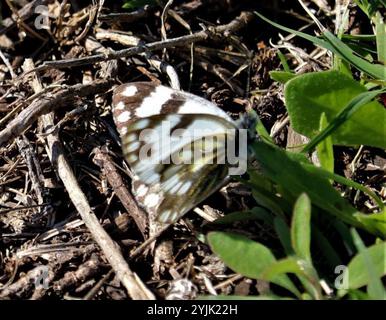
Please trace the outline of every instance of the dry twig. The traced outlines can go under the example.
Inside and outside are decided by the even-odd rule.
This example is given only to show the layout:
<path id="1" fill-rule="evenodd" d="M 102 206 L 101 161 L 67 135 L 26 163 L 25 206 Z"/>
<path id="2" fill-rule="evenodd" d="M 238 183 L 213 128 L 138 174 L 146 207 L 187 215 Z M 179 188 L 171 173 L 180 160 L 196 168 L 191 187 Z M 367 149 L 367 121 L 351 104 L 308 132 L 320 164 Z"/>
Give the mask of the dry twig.
<path id="1" fill-rule="evenodd" d="M 227 36 L 231 33 L 239 30 L 245 26 L 255 18 L 254 14 L 250 12 L 243 12 L 240 16 L 233 20 L 228 24 L 215 27 L 211 27 L 193 34 L 170 39 L 164 41 L 160 41 L 125 49 L 107 54 L 99 54 L 87 57 L 72 59 L 53 61 L 47 61 L 32 71 L 36 72 L 46 70 L 53 68 L 59 69 L 66 68 L 75 67 L 88 64 L 94 64 L 103 61 L 128 57 L 146 52 L 188 45 L 194 42 L 206 40 L 206 39 L 221 36 Z"/>
<path id="2" fill-rule="evenodd" d="M 95 155 L 93 160 L 95 164 L 101 167 L 103 173 L 114 190 L 120 201 L 130 215 L 131 215 L 142 234 L 145 239 L 146 234 L 146 230 L 147 224 L 146 219 L 146 215 L 137 205 L 134 199 L 126 188 L 122 178 L 118 172 L 112 160 L 108 154 L 99 148 L 95 148 L 94 151 Z"/>

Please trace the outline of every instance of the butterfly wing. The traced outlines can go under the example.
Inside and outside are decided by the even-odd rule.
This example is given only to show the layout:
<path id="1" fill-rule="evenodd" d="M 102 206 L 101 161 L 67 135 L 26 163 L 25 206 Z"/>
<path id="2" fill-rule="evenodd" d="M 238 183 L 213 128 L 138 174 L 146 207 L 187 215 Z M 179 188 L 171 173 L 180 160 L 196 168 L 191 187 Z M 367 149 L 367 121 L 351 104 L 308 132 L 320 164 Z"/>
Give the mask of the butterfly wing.
<path id="1" fill-rule="evenodd" d="M 219 164 L 217 163 L 224 154 L 220 150 L 220 157 L 215 153 L 213 158 L 209 157 L 197 163 L 177 165 L 169 168 L 171 174 L 166 174 L 161 184 L 161 188 L 166 196 L 160 203 L 157 209 L 157 216 L 159 221 L 166 223 L 171 223 L 181 218 L 184 214 L 192 209 L 220 188 L 228 179 L 228 168 L 226 164 Z M 175 171 L 176 175 L 172 175 L 173 171 Z"/>
<path id="2" fill-rule="evenodd" d="M 113 100 L 113 111 L 114 119 L 122 140 L 122 149 L 126 160 L 132 170 L 137 177 L 133 182 L 133 192 L 139 202 L 150 214 L 154 214 L 160 222 L 169 223 L 174 222 L 223 185 L 227 179 L 228 173 L 228 166 L 224 162 L 226 141 L 231 132 L 235 133 L 236 125 L 228 115 L 211 102 L 194 95 L 146 82 L 138 82 L 122 85 L 115 90 Z M 191 152 L 195 145 L 204 148 L 207 143 L 202 142 L 203 137 L 214 137 L 217 142 L 215 149 L 209 143 L 209 149 L 215 151 L 195 162 L 195 154 Z M 181 128 L 191 134 L 174 136 L 170 134 Z M 173 159 L 183 159 L 182 163 L 176 163 Z M 143 154 L 150 149 L 152 154 Z"/>
<path id="3" fill-rule="evenodd" d="M 127 133 L 122 136 L 122 149 L 127 162 L 134 173 L 144 185 L 140 190 L 135 190 L 137 199 L 142 203 L 147 211 L 156 211 L 158 220 L 169 223 L 177 220 L 184 214 L 206 198 L 224 184 L 228 175 L 228 165 L 226 161 L 226 144 L 232 139 L 238 129 L 232 123 L 218 116 L 198 114 L 167 114 L 152 116 L 134 121 L 127 127 Z M 196 133 L 194 134 L 172 135 L 179 126 L 184 129 L 183 133 Z M 150 134 L 141 136 L 145 130 L 150 130 Z"/>
<path id="4" fill-rule="evenodd" d="M 133 192 L 139 204 L 153 217 L 158 221 L 162 223 L 173 223 L 183 216 L 187 212 L 192 209 L 226 183 L 228 179 L 228 170 L 225 165 L 219 165 L 212 164 L 208 165 L 203 165 L 195 169 L 196 171 L 192 173 L 192 165 L 186 165 L 184 166 L 180 165 L 173 169 L 177 173 L 172 177 L 164 178 L 162 184 L 151 185 L 145 184 L 139 178 L 133 182 Z"/>
<path id="5" fill-rule="evenodd" d="M 126 133 L 127 124 L 140 118 L 145 118 L 153 115 L 166 114 L 211 114 L 225 119 L 233 123 L 233 121 L 225 112 L 209 101 L 205 99 L 195 95 L 181 91 L 175 90 L 168 87 L 155 84 L 151 82 L 135 82 L 121 85 L 114 90 L 113 101 L 113 114 L 115 123 L 118 130 L 121 135 Z"/>

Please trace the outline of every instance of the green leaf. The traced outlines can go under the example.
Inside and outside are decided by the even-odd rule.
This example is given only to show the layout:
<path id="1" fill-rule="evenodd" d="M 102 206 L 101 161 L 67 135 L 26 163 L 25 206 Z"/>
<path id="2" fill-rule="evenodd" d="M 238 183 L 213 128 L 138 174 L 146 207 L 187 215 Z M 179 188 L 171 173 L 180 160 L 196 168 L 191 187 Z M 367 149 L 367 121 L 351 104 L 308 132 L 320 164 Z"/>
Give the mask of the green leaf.
<path id="1" fill-rule="evenodd" d="M 368 268 L 367 268 L 365 260 L 364 253 L 363 252 L 358 254 L 352 259 L 348 265 L 347 271 L 349 276 L 348 279 L 348 289 L 358 289 L 365 286 L 369 284 L 370 281 Z M 386 275 L 386 242 L 382 242 L 371 246 L 366 249 L 367 253 L 371 260 L 374 267 L 374 273 L 375 277 L 380 278 Z M 342 294 L 346 290 L 341 290 L 340 294 Z"/>
<path id="2" fill-rule="evenodd" d="M 287 61 L 287 60 L 284 54 L 279 50 L 278 51 L 278 56 L 280 60 L 283 67 L 284 71 L 288 73 L 292 73 Z"/>
<path id="3" fill-rule="evenodd" d="M 286 104 L 292 125 L 295 131 L 312 139 L 319 134 L 319 120 L 324 112 L 328 122 L 332 126 L 341 125 L 331 134 L 332 140 L 334 145 L 368 145 L 382 148 L 386 148 L 386 140 L 384 127 L 381 125 L 373 125 L 379 123 L 380 119 L 386 119 L 386 111 L 382 105 L 377 101 L 373 101 L 365 104 L 358 111 L 358 104 L 353 100 L 362 94 L 368 94 L 367 89 L 356 81 L 336 71 L 311 73 L 299 76 L 289 81 L 285 87 L 285 96 Z M 357 103 L 363 103 L 363 100 L 361 100 Z M 335 120 L 340 115 L 341 117 Z"/>
<path id="4" fill-rule="evenodd" d="M 385 9 L 386 4 L 385 0 L 369 0 L 371 1 L 365 0 L 354 0 L 354 1 L 363 12 L 370 18 L 372 17 L 380 5 L 383 5 Z"/>
<path id="5" fill-rule="evenodd" d="M 248 173 L 250 177 L 250 180 L 244 183 L 252 188 L 252 195 L 256 201 L 259 205 L 268 209 L 275 214 L 284 218 L 284 214 L 283 210 L 290 207 L 285 200 L 276 196 L 276 191 L 273 187 L 272 181 L 255 170 L 249 170 Z"/>
<path id="6" fill-rule="evenodd" d="M 353 255 L 356 251 L 355 245 L 354 245 L 351 234 L 349 226 L 345 224 L 341 221 L 337 219 L 334 219 L 331 223 L 332 226 L 339 234 L 342 239 L 342 243 L 344 246 L 346 250 L 348 255 Z M 339 263 L 340 264 L 335 264 L 335 266 L 341 264 Z"/>
<path id="7" fill-rule="evenodd" d="M 324 39 L 325 38 L 333 48 L 332 52 L 351 64 L 361 71 L 377 80 L 386 80 L 386 67 L 380 64 L 373 64 L 365 59 L 361 57 L 347 45 L 330 32 L 327 30 L 323 32 Z"/>
<path id="8" fill-rule="evenodd" d="M 213 252 L 217 254 L 228 267 L 237 272 L 247 277 L 255 279 L 261 279 L 261 272 L 277 260 L 269 249 L 260 243 L 251 240 L 244 236 L 232 233 L 218 232 L 210 232 L 208 235 L 208 241 Z M 289 278 L 285 274 L 272 278 L 272 282 L 285 288 L 294 294 L 299 297 L 300 294 Z"/>
<path id="9" fill-rule="evenodd" d="M 291 34 L 294 34 L 307 40 L 313 42 L 313 43 L 331 51 L 333 50 L 333 48 L 329 43 L 329 42 L 317 37 L 309 35 L 305 33 L 289 28 L 286 27 L 274 22 L 255 11 L 254 13 L 260 18 L 266 22 L 279 29 L 287 32 Z"/>
<path id="10" fill-rule="evenodd" d="M 376 34 L 377 44 L 377 48 L 378 60 L 386 64 L 386 26 L 385 21 L 380 12 L 377 12 L 375 18 Z"/>
<path id="11" fill-rule="evenodd" d="M 317 146 L 317 151 L 318 157 L 320 161 L 321 167 L 330 172 L 334 172 L 334 160 L 333 145 L 331 136 L 328 136 L 322 140 Z M 328 125 L 327 119 L 325 113 L 322 113 L 320 121 L 320 131 L 322 132 Z"/>
<path id="12" fill-rule="evenodd" d="M 255 142 L 251 147 L 263 173 L 277 184 L 284 190 L 282 196 L 286 198 L 290 196 L 292 198 L 297 198 L 303 193 L 307 193 L 311 200 L 312 204 L 337 217 L 343 221 L 354 226 L 364 228 L 362 224 L 355 216 L 356 210 L 344 199 L 340 195 L 331 185 L 328 180 L 308 171 L 308 166 L 291 158 L 291 153 L 286 152 L 276 147 L 260 142 Z"/>
<path id="13" fill-rule="evenodd" d="M 313 240 L 316 244 L 317 246 L 320 250 L 326 262 L 330 267 L 334 268 L 338 265 L 341 265 L 342 263 L 340 256 L 324 233 L 320 231 L 318 227 L 314 224 L 312 227 Z"/>
<path id="14" fill-rule="evenodd" d="M 376 41 L 376 36 L 372 34 L 358 34 L 354 35 L 348 34 L 343 34 L 342 37 L 343 40 L 355 41 L 359 42 L 358 41 L 372 42 Z"/>
<path id="15" fill-rule="evenodd" d="M 157 1 L 155 0 L 125 0 L 124 4 L 123 4 L 122 8 L 129 9 L 135 9 L 143 7 L 146 5 L 153 5 L 157 4 Z"/>
<path id="16" fill-rule="evenodd" d="M 255 187 L 252 191 L 252 195 L 253 197 L 259 205 L 268 209 L 276 215 L 279 216 L 284 216 L 283 208 L 278 199 L 276 199 L 275 195 L 270 195 L 266 192 L 263 190 L 259 190 Z"/>
<path id="17" fill-rule="evenodd" d="M 272 223 L 272 219 L 271 214 L 265 209 L 260 207 L 256 207 L 252 209 L 253 210 L 238 212 L 234 212 L 226 215 L 216 220 L 211 224 L 215 224 L 222 225 L 232 224 L 236 222 L 254 220 L 260 220 L 266 223 L 270 224 Z"/>
<path id="18" fill-rule="evenodd" d="M 255 112 L 252 116 L 252 118 L 255 113 L 256 117 L 256 131 L 260 137 L 268 143 L 272 143 L 273 145 L 273 140 L 272 138 L 266 129 L 260 118 L 258 117 L 256 113 Z"/>
<path id="19" fill-rule="evenodd" d="M 336 131 L 340 127 L 344 124 L 361 108 L 372 101 L 374 98 L 383 93 L 386 92 L 386 88 L 384 89 L 364 92 L 358 95 L 349 102 L 348 105 L 343 108 L 325 129 L 310 141 L 304 149 L 303 152 L 309 152 L 322 141 L 327 138 Z"/>
<path id="20" fill-rule="evenodd" d="M 371 300 L 371 299 L 367 293 L 360 290 L 351 290 L 348 292 L 349 300 Z"/>
<path id="21" fill-rule="evenodd" d="M 381 210 L 385 210 L 385 206 L 380 198 L 371 190 L 360 184 L 339 175 L 330 172 L 306 162 L 304 162 L 303 165 L 310 172 L 316 176 L 320 176 L 320 177 L 335 181 L 339 183 L 347 186 L 361 191 L 373 198 L 373 199 L 378 205 Z M 358 220 L 362 219 L 362 217 L 357 216 Z M 383 227 L 379 226 L 382 227 L 378 230 L 383 230 Z M 368 217 L 370 215 L 365 215 Z M 380 220 L 379 218 L 375 220 Z"/>
<path id="22" fill-rule="evenodd" d="M 362 222 L 362 224 L 366 226 L 368 230 L 372 230 L 375 235 L 378 230 L 383 237 L 384 238 L 386 238 L 386 211 L 384 208 L 383 211 L 379 213 L 368 214 L 358 213 L 354 216 L 356 216 L 358 220 Z"/>
<path id="23" fill-rule="evenodd" d="M 354 271 L 354 279 L 358 282 L 358 278 L 362 277 L 357 273 L 355 273 L 359 271 L 363 276 L 367 275 L 366 280 L 368 287 L 368 293 L 371 298 L 375 299 L 382 300 L 386 299 L 386 292 L 384 288 L 381 280 L 381 276 L 385 274 L 385 251 L 386 247 L 384 242 L 379 245 L 372 246 L 376 248 L 370 251 L 363 243 L 359 235 L 355 229 L 352 229 L 352 235 L 356 246 L 359 252 L 357 261 L 354 265 L 357 269 L 353 268 L 353 261 L 350 263 L 348 271 L 349 279 L 349 285 L 350 289 L 353 281 L 354 280 L 350 280 L 353 276 L 352 271 Z M 376 254 L 374 257 L 374 253 Z"/>
<path id="24" fill-rule="evenodd" d="M 274 220 L 274 226 L 275 230 L 284 249 L 287 255 L 293 255 L 294 251 L 291 244 L 291 236 L 290 229 L 284 220 L 280 217 L 276 217 Z"/>
<path id="25" fill-rule="evenodd" d="M 271 79 L 272 79 L 283 84 L 287 83 L 290 80 L 296 77 L 297 75 L 291 72 L 281 71 L 271 71 L 269 72 Z"/>
<path id="26" fill-rule="evenodd" d="M 310 224 L 311 220 L 311 203 L 309 198 L 306 193 L 302 193 L 297 200 L 294 208 L 291 226 L 291 240 L 292 246 L 296 254 L 310 263 L 312 263 L 310 248 L 311 234 L 311 228 Z"/>
<path id="27" fill-rule="evenodd" d="M 375 79 L 384 80 L 386 79 L 386 67 L 380 64 L 373 64 L 361 57 L 342 41 L 327 30 L 323 32 L 323 39 L 317 37 L 311 36 L 302 32 L 285 27 L 270 20 L 265 17 L 259 13 L 255 12 L 260 18 L 279 29 L 301 37 L 312 42 L 316 45 L 320 46 L 332 52 L 351 64 L 359 70 L 375 78 Z"/>
<path id="28" fill-rule="evenodd" d="M 315 270 L 309 262 L 299 258 L 295 257 L 287 257 L 287 258 L 277 261 L 266 268 L 262 274 L 262 278 L 267 281 L 270 281 L 275 278 L 281 275 L 288 273 L 292 273 L 296 275 L 313 298 L 320 299 L 322 295 L 320 290 L 319 279 Z"/>

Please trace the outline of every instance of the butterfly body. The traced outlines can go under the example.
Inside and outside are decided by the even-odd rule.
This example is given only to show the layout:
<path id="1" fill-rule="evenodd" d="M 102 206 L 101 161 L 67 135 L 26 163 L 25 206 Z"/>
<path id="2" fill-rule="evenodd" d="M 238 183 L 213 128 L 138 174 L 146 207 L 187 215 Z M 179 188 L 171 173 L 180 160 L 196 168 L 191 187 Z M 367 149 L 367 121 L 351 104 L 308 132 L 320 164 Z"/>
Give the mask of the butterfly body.
<path id="1" fill-rule="evenodd" d="M 230 178 L 228 173 L 230 165 L 227 160 L 228 145 L 236 142 L 236 136 L 239 131 L 238 125 L 229 115 L 212 103 L 198 96 L 148 82 L 135 82 L 122 85 L 115 89 L 113 97 L 113 116 L 116 126 L 121 137 L 123 153 L 126 161 L 135 175 L 133 183 L 133 192 L 138 202 L 142 206 L 159 221 L 165 223 L 171 223 L 176 221 L 185 214 L 222 186 Z"/>

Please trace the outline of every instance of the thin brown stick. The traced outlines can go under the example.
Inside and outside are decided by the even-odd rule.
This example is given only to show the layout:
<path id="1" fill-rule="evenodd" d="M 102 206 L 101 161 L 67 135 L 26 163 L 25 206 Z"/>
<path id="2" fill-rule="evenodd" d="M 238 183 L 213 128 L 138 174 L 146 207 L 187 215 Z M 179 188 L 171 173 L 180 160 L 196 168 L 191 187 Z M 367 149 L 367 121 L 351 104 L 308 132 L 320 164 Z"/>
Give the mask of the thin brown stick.
<path id="1" fill-rule="evenodd" d="M 160 72 L 165 73 L 169 77 L 170 85 L 173 89 L 180 90 L 181 86 L 177 72 L 174 67 L 165 61 L 161 60 L 155 55 L 154 56 L 151 52 L 147 52 L 142 54 L 147 60 L 149 64 L 155 68 Z M 128 35 L 113 31 L 97 28 L 96 39 L 107 39 L 118 42 L 123 45 L 128 46 L 137 46 L 141 44 L 141 39 L 135 36 Z M 89 43 L 93 40 L 87 39 L 88 43 Z M 108 52 L 106 48 L 104 51 Z"/>
<path id="2" fill-rule="evenodd" d="M 141 8 L 132 12 L 126 13 L 119 13 L 103 14 L 99 16 L 99 21 L 108 23 L 109 24 L 115 24 L 120 22 L 131 23 L 143 18 L 148 17 L 149 13 L 153 11 L 151 7 L 147 5 L 143 8 Z"/>
<path id="3" fill-rule="evenodd" d="M 112 160 L 108 154 L 99 148 L 95 148 L 94 151 L 95 155 L 93 161 L 96 164 L 101 168 L 104 175 L 114 190 L 116 194 L 127 211 L 134 220 L 136 224 L 141 232 L 144 238 L 146 238 L 147 216 L 136 204 L 135 200 L 125 186 L 122 178 L 118 172 Z"/>
<path id="4" fill-rule="evenodd" d="M 235 32 L 246 26 L 254 17 L 253 13 L 249 12 L 242 12 L 239 17 L 236 18 L 228 24 L 215 27 L 209 27 L 208 29 L 191 34 L 183 36 L 162 41 L 154 42 L 149 44 L 136 46 L 134 47 L 113 52 L 106 54 L 98 54 L 86 57 L 72 59 L 52 61 L 47 61 L 32 71 L 41 71 L 54 68 L 58 69 L 75 67 L 88 64 L 94 64 L 103 61 L 128 57 L 146 52 L 188 45 L 192 43 L 220 36 L 228 36 L 230 33 Z"/>
<path id="5" fill-rule="evenodd" d="M 170 224 L 164 226 L 154 234 L 147 239 L 139 246 L 130 253 L 130 259 L 134 259 L 135 258 L 140 254 L 142 253 L 160 237 L 170 226 Z"/>
<path id="6" fill-rule="evenodd" d="M 29 177 L 31 179 L 32 187 L 36 195 L 39 206 L 44 202 L 44 194 L 46 193 L 44 190 L 44 184 L 43 180 L 44 178 L 41 167 L 36 154 L 31 145 L 28 139 L 24 136 L 17 139 L 16 140 L 20 153 L 24 159 L 28 169 Z"/>

